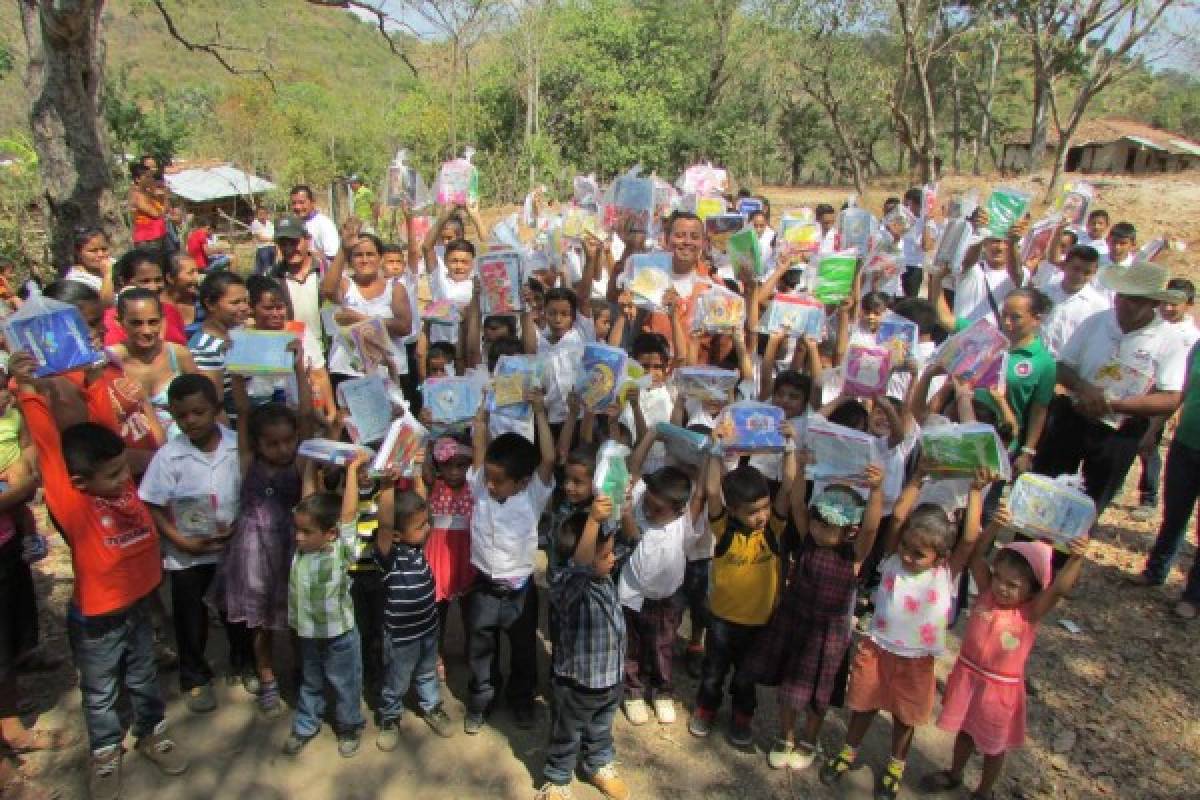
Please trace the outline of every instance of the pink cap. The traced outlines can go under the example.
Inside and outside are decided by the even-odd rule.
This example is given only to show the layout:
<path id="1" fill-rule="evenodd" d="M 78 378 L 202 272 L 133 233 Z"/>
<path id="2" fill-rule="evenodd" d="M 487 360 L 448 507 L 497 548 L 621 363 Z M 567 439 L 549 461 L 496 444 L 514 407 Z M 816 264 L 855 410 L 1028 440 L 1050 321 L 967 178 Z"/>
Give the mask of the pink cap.
<path id="1" fill-rule="evenodd" d="M 1015 551 L 1028 562 L 1040 584 L 1040 589 L 1045 589 L 1051 584 L 1053 575 L 1052 561 L 1054 549 L 1048 544 L 1043 542 L 1031 542 L 1021 541 L 1008 544 L 1005 548 Z"/>

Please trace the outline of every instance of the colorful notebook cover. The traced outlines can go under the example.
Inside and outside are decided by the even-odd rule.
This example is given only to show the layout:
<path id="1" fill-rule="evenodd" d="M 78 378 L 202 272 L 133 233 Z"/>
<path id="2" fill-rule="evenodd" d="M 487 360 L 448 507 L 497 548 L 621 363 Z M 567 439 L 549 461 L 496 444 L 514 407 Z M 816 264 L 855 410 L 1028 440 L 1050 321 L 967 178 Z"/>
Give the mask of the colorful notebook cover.
<path id="1" fill-rule="evenodd" d="M 858 260 L 853 253 L 838 252 L 821 256 L 818 261 L 817 274 L 813 294 L 818 300 L 827 305 L 836 305 L 845 300 L 852 293 Z"/>
<path id="2" fill-rule="evenodd" d="M 840 249 L 852 249 L 859 255 L 865 256 L 870 250 L 870 241 L 876 226 L 874 217 L 865 209 L 853 205 L 839 212 L 838 221 L 838 237 Z"/>
<path id="3" fill-rule="evenodd" d="M 953 267 L 957 266 L 964 254 L 973 228 L 968 220 L 960 218 L 949 219 L 943 229 L 934 256 L 934 263 L 939 265 Z"/>
<path id="4" fill-rule="evenodd" d="M 783 410 L 776 406 L 754 401 L 741 401 L 727 406 L 718 417 L 714 431 L 722 442 L 727 453 L 777 453 L 783 450 L 786 443 L 780 429 L 785 419 Z"/>
<path id="5" fill-rule="evenodd" d="M 851 344 L 847 350 L 843 374 L 844 378 L 843 389 L 845 393 L 860 397 L 877 397 L 886 391 L 891 369 L 891 351 L 885 347 Z"/>
<path id="6" fill-rule="evenodd" d="M 795 258 L 806 258 L 814 253 L 819 249 L 822 238 L 821 230 L 819 224 L 809 219 L 796 218 L 785 216 L 781 222 L 780 238 L 784 253 Z"/>
<path id="7" fill-rule="evenodd" d="M 352 461 L 358 453 L 367 449 L 353 444 L 322 438 L 315 438 L 301 442 L 297 450 L 297 455 L 306 458 L 316 461 L 340 466 L 344 466 Z"/>
<path id="8" fill-rule="evenodd" d="M 878 344 L 886 347 L 891 351 L 893 365 L 900 364 L 916 352 L 919 341 L 919 329 L 916 323 L 904 317 L 889 311 L 884 315 L 876 335 Z"/>
<path id="9" fill-rule="evenodd" d="M 430 378 L 422 386 L 424 407 L 430 409 L 433 421 L 441 425 L 452 425 L 472 419 L 476 414 L 483 399 L 482 391 L 478 381 L 463 377 Z"/>
<path id="10" fill-rule="evenodd" d="M 370 318 L 354 324 L 347 329 L 347 334 L 355 346 L 363 372 L 370 373 L 375 372 L 381 367 L 390 374 L 398 376 L 403 373 L 405 365 L 404 356 L 398 349 L 388 331 L 384 320 L 380 318 Z"/>
<path id="11" fill-rule="evenodd" d="M 736 371 L 710 367 L 681 367 L 674 371 L 673 378 L 677 391 L 686 397 L 694 399 L 702 403 L 728 403 L 741 379 L 740 374 Z"/>
<path id="12" fill-rule="evenodd" d="M 1085 493 L 1054 479 L 1034 473 L 1023 473 L 1014 481 L 1008 501 L 1013 528 L 1030 536 L 1049 540 L 1059 549 L 1065 550 L 1071 541 L 1087 534 L 1096 520 L 1095 504 Z"/>
<path id="13" fill-rule="evenodd" d="M 460 158 L 445 162 L 441 166 L 436 182 L 436 199 L 438 204 L 444 206 L 464 205 L 468 207 L 479 203 L 479 178 L 478 171 L 470 161 Z"/>
<path id="14" fill-rule="evenodd" d="M 693 330 L 721 333 L 733 331 L 745 324 L 746 310 L 744 297 L 719 286 L 715 286 L 700 296 L 697 301 L 693 317 Z"/>
<path id="15" fill-rule="evenodd" d="M 1063 221 L 1057 214 L 1034 223 L 1022 242 L 1021 259 L 1022 263 L 1045 260 L 1054 243 L 1054 235 Z"/>
<path id="16" fill-rule="evenodd" d="M 378 375 L 370 375 L 366 377 L 347 380 L 339 384 L 337 391 L 339 403 L 347 411 L 346 426 L 355 442 L 359 444 L 368 444 L 382 440 L 387 434 L 393 415 L 391 399 L 384 379 Z"/>
<path id="17" fill-rule="evenodd" d="M 762 211 L 764 207 L 762 201 L 756 198 L 743 197 L 738 200 L 737 205 L 737 212 L 747 218 L 758 211 Z"/>
<path id="18" fill-rule="evenodd" d="M 237 329 L 230 333 L 231 345 L 226 357 L 225 370 L 232 374 L 250 376 L 292 375 L 295 370 L 295 357 L 292 351 L 287 349 L 289 344 L 296 339 L 295 334 L 287 331 L 274 331 L 250 329 Z"/>
<path id="19" fill-rule="evenodd" d="M 922 452 L 936 475 L 959 477 L 971 477 L 978 468 L 987 468 L 1006 478 L 1010 473 L 1009 460 L 992 425 L 979 423 L 953 424 L 924 429 L 920 439 Z"/>
<path id="20" fill-rule="evenodd" d="M 371 465 L 371 472 L 377 475 L 387 474 L 396 469 L 402 476 L 411 477 L 414 473 L 414 460 L 425 446 L 427 433 L 423 426 L 408 414 L 393 421 L 379 448 L 378 453 Z"/>
<path id="21" fill-rule="evenodd" d="M 799 434 L 804 446 L 813 455 L 812 462 L 806 466 L 806 476 L 815 480 L 847 480 L 862 479 L 869 464 L 879 460 L 878 442 L 874 436 L 862 431 L 833 423 L 818 414 L 812 413 L 793 421 L 793 425 L 803 434 Z"/>
<path id="22" fill-rule="evenodd" d="M 651 224 L 654 205 L 654 185 L 651 179 L 625 175 L 616 179 L 613 185 L 613 213 L 615 217 L 612 228 L 619 231 L 636 231 L 647 232 Z"/>
<path id="23" fill-rule="evenodd" d="M 707 221 L 708 218 L 725 214 L 727 210 L 727 206 L 723 198 L 718 196 L 704 195 L 698 195 L 695 201 L 695 212 L 700 219 Z"/>
<path id="24" fill-rule="evenodd" d="M 964 330 L 949 337 L 940 347 L 937 358 L 951 376 L 960 378 L 975 386 L 987 386 L 988 372 L 993 372 L 997 361 L 1003 358 L 1009 347 L 1008 339 L 988 321 L 980 319 Z"/>
<path id="25" fill-rule="evenodd" d="M 727 248 L 727 252 L 735 275 L 740 275 L 744 269 L 749 269 L 754 276 L 762 277 L 766 270 L 766 264 L 762 258 L 756 231 L 752 228 L 746 227 L 729 237 Z"/>
<path id="26" fill-rule="evenodd" d="M 10 351 L 21 350 L 30 353 L 38 363 L 34 374 L 39 378 L 63 373 L 82 367 L 87 367 L 104 361 L 104 354 L 94 349 L 91 344 L 90 334 L 81 314 L 74 306 L 38 296 L 36 309 L 33 301 L 9 317 L 3 324 Z"/>
<path id="27" fill-rule="evenodd" d="M 1100 367 L 1090 378 L 1091 383 L 1103 392 L 1108 400 L 1121 400 L 1145 394 L 1154 386 L 1154 376 L 1118 361 L 1112 360 Z M 1111 413 L 1102 420 L 1112 428 L 1120 427 L 1126 416 Z"/>
<path id="28" fill-rule="evenodd" d="M 545 360 L 536 356 L 520 355 L 518 356 L 501 356 L 497 361 L 492 381 L 492 390 L 488 397 L 489 411 L 517 419 L 528 419 L 532 409 L 526 398 L 527 392 L 535 386 L 540 386 Z"/>
<path id="29" fill-rule="evenodd" d="M 672 272 L 672 255 L 664 251 L 655 252 L 634 254 L 629 261 L 632 276 L 627 287 L 634 296 L 636 305 L 653 310 L 662 310 L 664 293 L 673 287 Z"/>
<path id="30" fill-rule="evenodd" d="M 1056 208 L 1061 214 L 1065 225 L 1082 229 L 1086 224 L 1089 210 L 1095 198 L 1095 191 L 1091 185 L 1084 181 L 1065 183 L 1056 201 Z"/>
<path id="31" fill-rule="evenodd" d="M 616 399 L 624 374 L 627 358 L 626 352 L 620 348 L 590 342 L 584 348 L 579 390 L 581 402 L 586 409 L 593 412 L 606 410 Z"/>
<path id="32" fill-rule="evenodd" d="M 492 251 L 478 258 L 477 263 L 480 280 L 481 301 L 480 306 L 482 315 L 517 313 L 523 309 L 520 294 L 521 284 L 521 255 L 515 251 Z"/>
<path id="33" fill-rule="evenodd" d="M 180 534 L 188 538 L 199 539 L 211 538 L 218 532 L 217 499 L 215 495 L 189 495 L 172 498 L 168 503 L 176 527 Z"/>
<path id="34" fill-rule="evenodd" d="M 988 216 L 987 232 L 991 237 L 1002 238 L 1007 237 L 1009 231 L 1025 214 L 1031 204 L 1031 196 L 1026 192 L 1008 187 L 1000 187 L 993 190 L 986 203 L 986 209 Z"/>
<path id="35" fill-rule="evenodd" d="M 826 312 L 825 305 L 807 295 L 794 295 L 776 294 L 760 321 L 760 332 L 769 334 L 786 330 L 789 337 L 807 336 L 813 339 L 822 339 L 825 324 Z"/>
<path id="36" fill-rule="evenodd" d="M 628 471 L 626 459 L 630 452 L 627 447 L 609 439 L 601 446 L 596 458 L 596 465 L 593 477 L 593 491 L 598 495 L 607 496 L 612 502 L 613 510 L 610 519 L 619 519 L 631 477 Z"/>

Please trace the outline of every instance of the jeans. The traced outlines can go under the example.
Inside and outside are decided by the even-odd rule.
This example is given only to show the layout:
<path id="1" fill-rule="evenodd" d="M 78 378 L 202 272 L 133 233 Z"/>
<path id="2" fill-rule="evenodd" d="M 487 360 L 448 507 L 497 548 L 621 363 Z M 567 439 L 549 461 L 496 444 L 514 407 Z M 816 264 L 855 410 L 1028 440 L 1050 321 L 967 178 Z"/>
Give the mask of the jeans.
<path id="1" fill-rule="evenodd" d="M 381 723 L 401 720 L 404 710 L 403 700 L 410 686 L 414 684 L 419 707 L 425 715 L 440 705 L 440 693 L 437 672 L 438 644 L 438 632 L 435 630 L 421 638 L 401 643 L 387 641 L 384 648 L 384 656 L 386 675 L 382 689 L 382 699 L 379 715 Z"/>
<path id="2" fill-rule="evenodd" d="M 469 693 L 467 708 L 469 715 L 487 714 L 494 701 L 501 679 L 493 663 L 498 647 L 498 636 L 503 630 L 508 636 L 510 648 L 510 670 L 506 696 L 511 707 L 528 707 L 532 705 L 537 682 L 536 643 L 538 600 L 536 585 L 531 577 L 520 591 L 506 592 L 482 580 L 467 598 Z"/>
<path id="3" fill-rule="evenodd" d="M 258 247 L 255 252 L 255 262 L 254 275 L 265 275 L 273 268 L 276 260 L 276 250 L 274 246 L 268 246 L 266 247 Z"/>
<path id="4" fill-rule="evenodd" d="M 756 707 L 756 689 L 754 679 L 742 668 L 745 660 L 753 648 L 755 640 L 763 627 L 742 625 L 726 621 L 715 616 L 710 616 L 702 674 L 697 694 L 696 706 L 710 712 L 717 712 L 722 701 L 726 676 L 732 667 L 733 675 L 730 684 L 730 692 L 733 710 L 737 714 L 752 716 Z"/>
<path id="5" fill-rule="evenodd" d="M 126 735 L 117 707 L 122 681 L 128 692 L 133 711 L 133 735 L 138 738 L 151 734 L 164 719 L 165 708 L 158 683 L 154 647 L 154 636 L 147 601 L 144 597 L 128 609 L 111 615 L 85 618 L 73 606 L 68 609 L 67 622 L 68 637 L 79 674 L 85 721 L 92 753 L 100 753 L 120 745 Z"/>
<path id="6" fill-rule="evenodd" d="M 1159 497 L 1160 481 L 1163 465 L 1160 447 L 1163 435 L 1164 423 L 1160 417 L 1150 422 L 1153 427 L 1147 434 L 1147 440 L 1139 449 L 1138 455 L 1142 468 L 1138 486 L 1139 494 L 1139 504 L 1148 507 L 1157 506 Z"/>
<path id="7" fill-rule="evenodd" d="M 1075 472 L 1082 466 L 1086 494 L 1095 502 L 1097 514 L 1101 515 L 1123 486 L 1127 474 L 1137 454 L 1139 445 L 1148 425 L 1147 418 L 1131 417 L 1115 430 L 1102 422 L 1085 418 L 1072 408 L 1069 401 L 1055 399 L 1051 406 L 1051 416 L 1033 467 L 1036 473 L 1054 477 Z"/>
<path id="8" fill-rule="evenodd" d="M 292 732 L 302 738 L 309 738 L 319 731 L 325 711 L 325 685 L 329 686 L 334 696 L 335 730 L 339 735 L 357 733 L 366 725 L 360 706 L 361 700 L 362 666 L 360 642 L 357 630 L 352 629 L 336 637 L 321 639 L 299 637 L 302 672 Z"/>
<path id="9" fill-rule="evenodd" d="M 216 572 L 216 564 L 205 564 L 169 572 L 172 608 L 177 646 L 179 653 L 179 677 L 181 691 L 185 693 L 195 687 L 211 683 L 214 674 L 205 656 L 210 625 L 208 607 L 204 599 Z M 228 659 L 231 672 L 240 673 L 254 664 L 251 635 L 243 623 L 227 623 L 222 616 L 229 646 Z"/>
<path id="10" fill-rule="evenodd" d="M 1200 451 L 1183 444 L 1176 440 L 1169 447 L 1166 462 L 1163 511 L 1163 518 L 1158 536 L 1145 564 L 1145 573 L 1153 582 L 1160 583 L 1165 581 L 1185 537 L 1187 526 L 1200 494 Z M 1200 558 L 1195 558 L 1189 571 L 1183 597 L 1191 603 L 1200 603 Z"/>
<path id="11" fill-rule="evenodd" d="M 582 772 L 589 777 L 616 759 L 611 726 L 621 698 L 622 689 L 620 685 L 598 690 L 585 689 L 569 681 L 556 678 L 552 684 L 554 706 L 550 739 L 543 774 L 545 781 L 562 786 L 570 784 L 578 759 L 582 755 Z"/>
<path id="12" fill-rule="evenodd" d="M 710 572 L 712 559 L 707 558 L 686 562 L 684 582 L 676 594 L 676 600 L 679 605 L 688 609 L 691 621 L 691 638 L 694 642 L 707 628 L 709 615 L 707 605 Z"/>

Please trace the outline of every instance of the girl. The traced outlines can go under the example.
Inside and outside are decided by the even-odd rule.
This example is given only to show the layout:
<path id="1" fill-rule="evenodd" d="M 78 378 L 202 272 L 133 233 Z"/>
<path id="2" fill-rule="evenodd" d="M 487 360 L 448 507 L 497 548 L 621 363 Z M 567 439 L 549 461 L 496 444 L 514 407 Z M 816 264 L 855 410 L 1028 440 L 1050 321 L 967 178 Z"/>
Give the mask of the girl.
<path id="1" fill-rule="evenodd" d="M 78 282 L 90 288 L 100 294 L 102 302 L 106 305 L 111 304 L 113 296 L 109 242 L 106 235 L 101 229 L 94 227 L 87 227 L 76 230 L 73 240 L 75 262 L 63 275 L 63 280 Z"/>
<path id="2" fill-rule="evenodd" d="M 248 300 L 254 328 L 258 330 L 291 331 L 297 335 L 311 385 L 314 409 L 319 413 L 319 418 L 327 425 L 332 425 L 336 415 L 331 385 L 321 345 L 316 335 L 301 322 L 289 319 L 290 313 L 289 300 L 284 289 L 275 279 L 262 276 L 252 276 L 247 281 Z M 274 397 L 275 389 L 255 391 L 258 384 L 272 385 L 270 380 L 254 378 L 250 380 L 250 397 L 271 395 L 273 400 L 282 401 L 284 397 Z M 289 377 L 277 388 L 284 388 L 291 382 Z M 296 397 L 294 389 L 290 397 Z"/>
<path id="3" fill-rule="evenodd" d="M 1000 549 L 989 564 L 986 557 L 996 533 L 1012 521 L 1006 508 L 1000 508 L 994 516 L 971 559 L 970 570 L 980 593 L 971 613 L 958 658 L 947 681 L 938 727 L 957 734 L 950 769 L 926 776 L 921 783 L 922 792 L 947 792 L 962 786 L 965 764 L 976 749 L 984 754 L 981 780 L 971 800 L 990 800 L 1007 752 L 1023 745 L 1026 711 L 1024 670 L 1041 620 L 1077 582 L 1089 539 L 1085 536 L 1070 542 L 1071 557 L 1057 575 L 1052 574 L 1053 547 L 1043 542 L 1015 542 Z"/>
<path id="4" fill-rule="evenodd" d="M 864 476 L 871 490 L 866 503 L 851 487 L 834 485 L 824 489 L 809 507 L 805 480 L 795 480 L 792 493 L 792 512 L 796 537 L 791 555 L 790 580 L 746 668 L 764 684 L 779 686 L 780 738 L 767 756 L 770 768 L 806 769 L 815 759 L 818 735 L 827 710 L 844 692 L 844 659 L 851 643 L 857 569 L 870 554 L 881 518 L 883 470 L 872 464 Z M 805 729 L 798 747 L 795 738 L 795 719 L 801 711 L 806 713 Z"/>
<path id="5" fill-rule="evenodd" d="M 342 247 L 330 268 L 322 278 L 321 293 L 324 299 L 341 307 L 333 315 L 338 326 L 348 326 L 372 318 L 382 319 L 399 355 L 401 374 L 407 374 L 404 338 L 408 336 L 412 325 L 411 306 L 403 283 L 387 278 L 382 269 L 383 243 L 372 234 L 360 234 L 361 222 L 352 217 L 342 226 Z M 340 379 L 362 376 L 353 363 L 342 337 L 334 337 L 329 359 L 329 371 Z M 350 278 L 344 275 L 347 259 L 352 261 Z"/>
<path id="6" fill-rule="evenodd" d="M 127 252 L 114 265 L 114 279 L 120 291 L 135 288 L 146 289 L 163 301 L 165 282 L 161 256 L 133 249 Z M 168 303 L 161 303 L 161 313 L 160 338 L 179 345 L 186 345 L 187 341 L 183 320 L 176 307 Z M 126 332 L 118 322 L 116 308 L 110 308 L 105 311 L 104 321 L 106 329 L 105 344 L 109 346 L 125 342 Z"/>
<path id="7" fill-rule="evenodd" d="M 168 259 L 166 272 L 164 276 L 166 285 L 165 300 L 178 311 L 188 338 L 194 335 L 203 319 L 203 314 L 198 302 L 199 273 L 194 260 L 185 254 L 176 254 Z"/>
<path id="8" fill-rule="evenodd" d="M 444 636 L 450 603 L 455 599 L 464 597 L 476 580 L 476 569 L 471 565 L 470 542 L 470 526 L 474 498 L 465 477 L 472 462 L 472 450 L 469 444 L 450 436 L 442 436 L 433 443 L 429 458 L 424 461 L 423 482 L 429 489 L 428 501 L 431 529 L 425 545 L 425 555 L 433 575 L 440 630 L 439 641 L 438 674 L 441 680 L 445 679 L 444 654 Z"/>
<path id="9" fill-rule="evenodd" d="M 202 327 L 189 339 L 188 346 L 198 370 L 213 382 L 227 412 L 233 417 L 230 376 L 224 372 L 225 357 L 231 330 L 241 326 L 249 316 L 248 296 L 243 279 L 228 270 L 219 270 L 206 275 L 199 289 L 199 299 L 206 313 Z"/>
<path id="10" fill-rule="evenodd" d="M 240 464 L 242 472 L 240 511 L 220 569 L 217 596 L 231 622 L 243 623 L 252 632 L 256 676 L 244 679 L 247 690 L 258 690 L 258 708 L 271 718 L 283 712 L 272 656 L 273 632 L 288 630 L 288 577 L 294 549 L 293 507 L 301 500 L 302 472 L 296 455 L 299 442 L 310 436 L 311 395 L 305 362 L 297 343 L 292 344 L 296 354 L 295 373 L 300 398 L 296 411 L 272 402 L 252 409 L 243 376 L 233 376 L 233 398 L 238 411 Z"/>
<path id="11" fill-rule="evenodd" d="M 876 799 L 891 800 L 899 793 L 906 759 L 916 726 L 926 723 L 932 712 L 936 689 L 933 661 L 945 650 L 945 635 L 953 609 L 956 583 L 978 540 L 982 510 L 981 488 L 991 482 L 991 475 L 978 474 L 968 494 L 966 525 L 962 536 L 955 546 L 956 528 L 941 507 L 922 505 L 913 510 L 924 470 L 919 466 L 913 479 L 900 495 L 884 547 L 885 559 L 880 566 L 881 582 L 873 597 L 875 610 L 867 637 L 861 640 L 853 657 L 847 699 L 851 714 L 845 746 L 822 766 L 820 776 L 823 783 L 833 784 L 855 765 L 858 749 L 879 710 L 887 711 L 893 718 L 891 759 L 876 788 Z"/>
<path id="12" fill-rule="evenodd" d="M 140 247 L 158 253 L 163 251 L 167 234 L 166 221 L 166 213 L 167 201 L 165 188 L 160 184 L 161 178 L 155 170 L 139 162 L 131 167 L 132 184 L 129 191 L 128 202 L 130 215 L 133 223 L 132 238 L 135 247 Z"/>
<path id="13" fill-rule="evenodd" d="M 115 312 L 123 333 L 124 343 L 111 345 L 108 350 L 111 360 L 122 368 L 126 376 L 139 384 L 144 394 L 154 408 L 160 422 L 169 437 L 179 432 L 168 410 L 167 389 L 173 379 L 179 375 L 198 371 L 187 347 L 162 339 L 163 305 L 158 294 L 144 288 L 134 288 L 122 292 L 118 297 Z"/>

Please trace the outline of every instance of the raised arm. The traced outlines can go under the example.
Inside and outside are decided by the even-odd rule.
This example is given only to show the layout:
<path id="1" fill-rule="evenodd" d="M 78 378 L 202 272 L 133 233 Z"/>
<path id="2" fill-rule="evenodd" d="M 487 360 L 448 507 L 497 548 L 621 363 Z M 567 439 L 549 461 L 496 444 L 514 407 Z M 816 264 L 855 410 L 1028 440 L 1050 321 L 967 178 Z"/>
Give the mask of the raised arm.
<path id="1" fill-rule="evenodd" d="M 722 480 L 724 472 L 723 458 L 716 453 L 715 447 L 705 460 L 703 472 L 704 486 L 704 495 L 710 518 L 719 518 L 725 510 L 722 488 Z M 719 444 L 720 440 L 714 435 L 714 443 Z"/>
<path id="2" fill-rule="evenodd" d="M 968 564 L 968 568 L 978 590 L 982 595 L 990 586 L 992 576 L 988 556 L 996 536 L 1005 528 L 1011 524 L 1011 516 L 1005 501 L 1001 501 L 972 551 Z"/>
<path id="3" fill-rule="evenodd" d="M 774 389 L 774 382 L 779 350 L 788 332 L 782 330 L 771 333 L 768 338 L 761 361 L 760 371 L 759 402 L 770 402 Z M 801 344 L 798 340 L 797 350 Z"/>
<path id="4" fill-rule="evenodd" d="M 627 462 L 631 483 L 635 483 L 641 476 L 645 460 L 657 438 L 657 431 L 647 431 L 645 435 L 638 440 Z"/>
<path id="5" fill-rule="evenodd" d="M 480 405 L 473 422 L 472 431 L 472 467 L 477 470 L 483 470 L 486 452 L 489 442 L 489 431 L 488 426 L 489 420 L 486 399 Z"/>
<path id="6" fill-rule="evenodd" d="M 524 353 L 531 355 L 538 353 L 538 330 L 533 317 L 532 309 L 534 304 L 534 297 L 532 292 L 528 287 L 524 287 L 521 291 L 523 309 L 521 313 L 521 329 Z"/>
<path id="7" fill-rule="evenodd" d="M 885 476 L 884 469 L 879 464 L 870 464 L 865 471 L 865 478 L 869 488 L 869 493 L 864 513 L 854 545 L 856 564 L 862 564 L 870 555 L 882 521 L 883 495 L 882 484 Z"/>
<path id="8" fill-rule="evenodd" d="M 578 566 L 590 565 L 595 561 L 596 545 L 601 525 L 609 520 L 612 514 L 613 507 L 611 498 L 603 494 L 599 494 L 594 497 L 584 529 L 576 545 L 573 559 Z"/>
<path id="9" fill-rule="evenodd" d="M 959 576 L 966 567 L 975 549 L 981 533 L 982 521 L 983 491 L 995 477 L 983 469 L 976 473 L 969 490 L 964 519 L 963 533 L 950 555 L 948 566 L 953 575 Z"/>
<path id="10" fill-rule="evenodd" d="M 323 300 L 333 303 L 340 303 L 342 298 L 342 281 L 349 254 L 357 244 L 362 222 L 351 216 L 345 220 L 342 226 L 340 240 L 341 245 L 329 268 L 321 278 L 320 289 L 320 295 Z"/>
<path id="11" fill-rule="evenodd" d="M 342 524 L 355 522 L 359 515 L 358 509 L 359 497 L 359 475 L 370 457 L 367 451 L 360 449 L 346 466 L 345 471 L 340 520 Z M 386 526 L 380 525 L 380 529 L 386 527 L 390 529 L 390 525 Z"/>
<path id="12" fill-rule="evenodd" d="M 538 475 L 543 484 L 548 484 L 553 480 L 556 463 L 556 454 L 555 441 L 548 420 L 545 404 L 545 395 L 542 389 L 531 389 L 527 394 L 527 399 L 533 409 L 536 431 L 536 437 L 540 455 L 540 462 L 537 469 Z"/>
<path id="13" fill-rule="evenodd" d="M 1089 536 L 1083 536 L 1070 542 L 1070 556 L 1066 564 L 1056 575 L 1050 587 L 1038 593 L 1032 601 L 1031 616 L 1034 620 L 1041 620 L 1066 595 L 1070 592 L 1079 579 L 1090 540 Z"/>
<path id="14" fill-rule="evenodd" d="M 799 475 L 799 470 L 794 429 L 791 423 L 785 421 L 781 428 L 786 444 L 782 460 L 781 484 L 777 491 L 772 506 L 774 516 L 786 519 L 791 509 L 791 502 L 794 484 L 798 481 L 803 482 L 803 477 Z"/>

